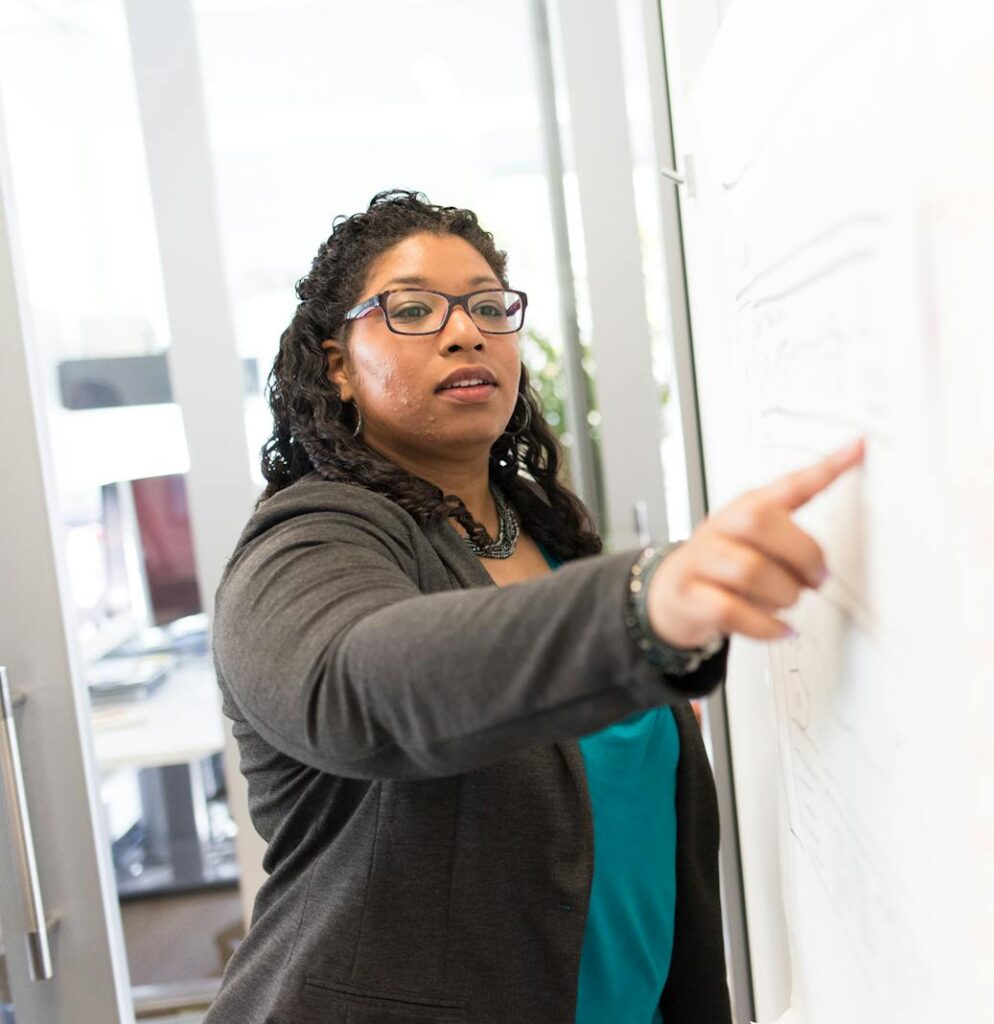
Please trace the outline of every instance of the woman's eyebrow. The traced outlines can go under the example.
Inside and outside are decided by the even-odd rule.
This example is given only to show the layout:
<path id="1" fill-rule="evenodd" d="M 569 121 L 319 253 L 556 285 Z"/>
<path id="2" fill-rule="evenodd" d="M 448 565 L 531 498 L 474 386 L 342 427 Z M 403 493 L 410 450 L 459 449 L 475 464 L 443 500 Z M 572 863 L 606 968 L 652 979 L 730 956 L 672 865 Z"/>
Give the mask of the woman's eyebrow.
<path id="1" fill-rule="evenodd" d="M 384 291 L 392 285 L 413 285 L 425 288 L 429 287 L 427 279 L 420 275 L 405 275 L 390 279 L 383 286 Z M 499 281 L 492 275 L 480 275 L 469 279 L 468 283 L 470 287 L 474 287 L 478 285 L 495 285 L 499 288 L 502 287 Z"/>

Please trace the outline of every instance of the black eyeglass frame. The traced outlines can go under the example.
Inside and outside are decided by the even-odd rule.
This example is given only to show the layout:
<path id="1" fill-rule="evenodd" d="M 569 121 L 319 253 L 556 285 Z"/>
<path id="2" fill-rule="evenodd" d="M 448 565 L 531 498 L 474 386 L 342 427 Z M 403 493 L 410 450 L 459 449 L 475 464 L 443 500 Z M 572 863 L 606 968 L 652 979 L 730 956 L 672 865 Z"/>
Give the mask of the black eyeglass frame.
<path id="1" fill-rule="evenodd" d="M 528 300 L 526 292 L 502 287 L 481 289 L 459 296 L 452 295 L 431 289 L 413 288 L 386 290 L 358 304 L 343 316 L 346 321 L 358 320 L 377 307 L 384 312 L 384 321 L 391 332 L 409 336 L 426 336 L 438 333 L 445 329 L 454 307 L 461 306 L 481 333 L 503 335 L 516 333 L 523 329 Z M 430 331 L 399 331 L 392 325 L 390 316 L 386 308 L 386 298 L 391 294 L 397 294 L 403 292 L 417 292 L 438 295 L 446 299 L 448 304 L 441 325 Z M 479 326 L 468 304 L 470 299 L 475 296 L 495 292 L 502 292 L 517 295 L 521 303 L 521 322 L 519 326 L 510 331 L 488 331 Z"/>

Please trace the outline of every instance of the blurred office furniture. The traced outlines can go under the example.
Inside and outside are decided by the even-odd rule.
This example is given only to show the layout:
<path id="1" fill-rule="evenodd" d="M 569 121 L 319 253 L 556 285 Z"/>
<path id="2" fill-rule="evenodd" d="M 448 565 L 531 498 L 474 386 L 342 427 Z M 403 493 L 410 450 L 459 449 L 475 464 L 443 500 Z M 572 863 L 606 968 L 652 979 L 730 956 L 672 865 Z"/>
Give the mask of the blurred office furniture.
<path id="1" fill-rule="evenodd" d="M 224 736 L 216 685 L 208 647 L 206 615 L 201 611 L 184 478 L 180 473 L 98 485 L 81 491 L 67 505 L 67 545 L 77 613 L 105 821 L 121 898 L 237 884 L 233 823 L 228 813 L 222 763 Z"/>
<path id="2" fill-rule="evenodd" d="M 164 627 L 148 629 L 99 662 L 104 673 L 92 702 L 93 735 L 119 891 L 121 898 L 237 884 L 238 875 L 234 849 L 234 827 L 227 809 L 221 758 L 224 740 L 213 670 L 206 646 L 206 617 L 199 614 Z M 109 697 L 101 693 L 115 664 L 121 665 L 118 687 Z"/>

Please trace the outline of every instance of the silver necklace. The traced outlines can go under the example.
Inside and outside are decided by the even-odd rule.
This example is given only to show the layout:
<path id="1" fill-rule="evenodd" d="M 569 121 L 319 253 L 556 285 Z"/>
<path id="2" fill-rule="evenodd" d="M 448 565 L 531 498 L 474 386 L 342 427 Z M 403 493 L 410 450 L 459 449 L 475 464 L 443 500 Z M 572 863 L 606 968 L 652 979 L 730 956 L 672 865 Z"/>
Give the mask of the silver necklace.
<path id="1" fill-rule="evenodd" d="M 520 530 L 520 520 L 516 511 L 507 501 L 501 490 L 491 482 L 490 489 L 495 501 L 499 523 L 499 529 L 497 539 L 487 544 L 479 545 L 467 536 L 463 539 L 478 556 L 504 560 L 514 554 Z"/>

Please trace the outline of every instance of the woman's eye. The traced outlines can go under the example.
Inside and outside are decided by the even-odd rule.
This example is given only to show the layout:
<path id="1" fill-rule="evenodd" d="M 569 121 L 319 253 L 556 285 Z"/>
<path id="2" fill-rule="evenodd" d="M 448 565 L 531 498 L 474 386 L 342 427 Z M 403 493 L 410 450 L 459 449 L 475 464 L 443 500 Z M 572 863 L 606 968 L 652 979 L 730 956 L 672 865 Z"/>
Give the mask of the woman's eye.
<path id="1" fill-rule="evenodd" d="M 396 319 L 404 319 L 413 320 L 423 318 L 430 314 L 429 308 L 423 304 L 411 304 L 391 312 L 391 316 Z"/>
<path id="2" fill-rule="evenodd" d="M 481 303 L 475 307 L 474 311 L 480 315 L 489 318 L 501 318 L 506 315 L 505 310 L 501 307 L 493 303 Z"/>

